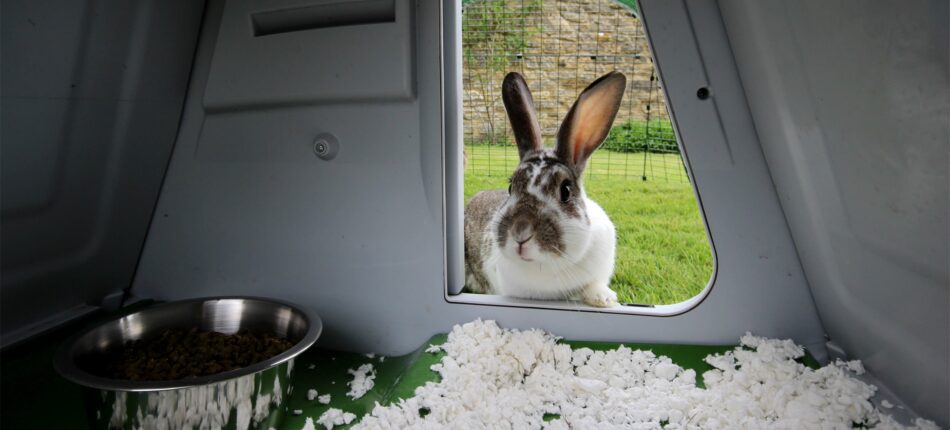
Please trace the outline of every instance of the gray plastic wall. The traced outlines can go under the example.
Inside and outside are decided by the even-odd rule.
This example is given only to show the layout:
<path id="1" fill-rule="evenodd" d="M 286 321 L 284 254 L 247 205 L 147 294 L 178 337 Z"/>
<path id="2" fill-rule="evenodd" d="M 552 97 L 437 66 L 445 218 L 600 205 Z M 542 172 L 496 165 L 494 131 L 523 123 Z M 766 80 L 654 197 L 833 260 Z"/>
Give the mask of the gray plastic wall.
<path id="1" fill-rule="evenodd" d="M 950 17 L 946 1 L 868 2 L 855 0 L 834 2 L 722 1 L 723 16 L 762 146 L 824 326 L 833 342 L 852 358 L 861 359 L 869 371 L 918 412 L 950 426 L 950 272 L 948 202 L 950 195 L 950 107 L 948 51 Z"/>
<path id="2" fill-rule="evenodd" d="M 202 0 L 124 2 L 3 0 L 0 21 L 0 149 L 2 153 L 2 217 L 0 221 L 2 279 L 0 309 L 3 345 L 8 345 L 98 306 L 106 296 L 129 288 L 176 135 L 203 12 Z"/>

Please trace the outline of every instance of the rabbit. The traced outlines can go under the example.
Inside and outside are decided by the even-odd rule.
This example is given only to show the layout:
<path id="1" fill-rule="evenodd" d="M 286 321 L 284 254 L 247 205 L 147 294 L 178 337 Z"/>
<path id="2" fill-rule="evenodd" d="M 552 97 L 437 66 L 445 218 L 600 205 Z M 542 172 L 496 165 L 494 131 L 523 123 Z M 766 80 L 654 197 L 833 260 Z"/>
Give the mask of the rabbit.
<path id="1" fill-rule="evenodd" d="M 582 174 L 590 156 L 604 141 L 619 109 L 626 84 L 625 75 L 613 71 L 594 81 L 580 94 L 558 129 L 555 149 L 544 148 L 532 96 L 522 76 L 513 71 L 505 77 L 502 87 L 503 100 L 514 134 L 520 160 L 510 179 L 509 189 L 481 191 L 472 198 L 464 210 L 465 284 L 469 291 L 521 298 L 553 300 L 579 300 L 588 305 L 598 307 L 617 307 L 617 294 L 608 287 L 614 270 L 616 245 L 615 227 L 603 209 L 587 197 L 582 184 Z"/>

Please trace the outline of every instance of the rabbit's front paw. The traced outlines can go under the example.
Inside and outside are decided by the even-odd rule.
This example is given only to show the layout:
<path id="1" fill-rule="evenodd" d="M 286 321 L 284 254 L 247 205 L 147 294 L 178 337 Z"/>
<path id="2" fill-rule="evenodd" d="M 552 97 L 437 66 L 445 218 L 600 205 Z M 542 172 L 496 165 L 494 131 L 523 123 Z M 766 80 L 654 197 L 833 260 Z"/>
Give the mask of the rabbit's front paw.
<path id="1" fill-rule="evenodd" d="M 617 294 L 606 285 L 597 283 L 587 286 L 582 293 L 582 299 L 584 303 L 591 306 L 604 308 L 609 307 L 613 307 L 618 305 Z"/>

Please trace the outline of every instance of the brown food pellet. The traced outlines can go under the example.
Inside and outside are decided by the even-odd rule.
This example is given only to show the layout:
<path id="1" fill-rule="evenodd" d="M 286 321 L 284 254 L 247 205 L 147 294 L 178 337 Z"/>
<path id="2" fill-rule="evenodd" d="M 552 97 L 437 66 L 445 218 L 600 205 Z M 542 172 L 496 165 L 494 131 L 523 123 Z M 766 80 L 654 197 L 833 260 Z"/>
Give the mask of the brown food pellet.
<path id="1" fill-rule="evenodd" d="M 281 353 L 292 347 L 293 343 L 286 339 L 272 335 L 241 332 L 229 335 L 216 332 L 181 329 L 167 329 L 156 338 L 127 342 L 124 346 L 111 370 L 111 377 L 136 381 L 162 381 L 194 378 L 242 368 L 268 359 Z"/>

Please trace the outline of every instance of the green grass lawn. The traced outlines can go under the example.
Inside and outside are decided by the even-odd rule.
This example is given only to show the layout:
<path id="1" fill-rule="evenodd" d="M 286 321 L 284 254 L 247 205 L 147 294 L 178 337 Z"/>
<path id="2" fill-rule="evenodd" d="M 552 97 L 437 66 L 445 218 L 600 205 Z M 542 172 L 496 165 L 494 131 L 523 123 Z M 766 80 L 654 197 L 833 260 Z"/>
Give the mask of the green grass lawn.
<path id="1" fill-rule="evenodd" d="M 600 149 L 595 154 L 585 175 L 585 187 L 589 197 L 601 205 L 616 225 L 618 237 L 616 270 L 611 285 L 622 303 L 655 304 L 669 304 L 679 302 L 698 294 L 707 284 L 712 274 L 712 259 L 708 241 L 691 185 L 684 179 L 680 180 L 674 174 L 683 170 L 677 154 L 647 154 L 647 165 L 654 165 L 653 173 L 647 170 L 648 181 L 642 181 L 640 171 L 623 176 L 623 162 L 629 167 L 631 160 L 639 160 L 642 170 L 644 153 L 619 153 Z M 510 148 L 469 145 L 467 149 L 469 161 L 465 177 L 465 195 L 466 203 L 478 190 L 507 188 L 507 178 L 517 163 L 517 150 Z M 667 173 L 667 178 L 659 177 L 656 172 Z"/>

